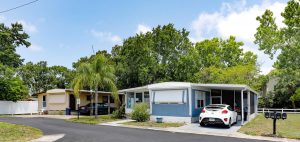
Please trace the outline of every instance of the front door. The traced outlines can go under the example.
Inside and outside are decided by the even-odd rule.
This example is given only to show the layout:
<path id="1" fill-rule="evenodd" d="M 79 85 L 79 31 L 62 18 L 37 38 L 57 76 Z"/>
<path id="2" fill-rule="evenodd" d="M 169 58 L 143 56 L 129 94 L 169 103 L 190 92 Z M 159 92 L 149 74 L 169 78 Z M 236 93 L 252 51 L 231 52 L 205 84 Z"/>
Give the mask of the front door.
<path id="1" fill-rule="evenodd" d="M 72 94 L 70 94 L 69 103 L 69 107 L 71 110 L 75 110 L 76 108 L 76 100 L 74 95 Z"/>
<path id="2" fill-rule="evenodd" d="M 211 100 L 212 104 L 222 104 L 221 99 L 221 97 L 219 96 L 212 96 L 212 102 Z"/>

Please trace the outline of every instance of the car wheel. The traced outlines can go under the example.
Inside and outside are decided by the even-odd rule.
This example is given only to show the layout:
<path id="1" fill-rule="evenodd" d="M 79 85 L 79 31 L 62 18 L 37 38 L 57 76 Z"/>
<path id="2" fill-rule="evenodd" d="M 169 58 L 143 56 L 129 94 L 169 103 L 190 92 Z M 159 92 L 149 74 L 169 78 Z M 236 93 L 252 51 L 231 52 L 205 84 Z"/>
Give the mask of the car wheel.
<path id="1" fill-rule="evenodd" d="M 228 123 L 227 128 L 230 128 L 232 126 L 231 121 L 231 117 L 229 120 L 229 125 Z"/>
<path id="2" fill-rule="evenodd" d="M 200 126 L 204 127 L 202 126 L 205 126 L 205 124 L 201 122 L 200 125 Z"/>

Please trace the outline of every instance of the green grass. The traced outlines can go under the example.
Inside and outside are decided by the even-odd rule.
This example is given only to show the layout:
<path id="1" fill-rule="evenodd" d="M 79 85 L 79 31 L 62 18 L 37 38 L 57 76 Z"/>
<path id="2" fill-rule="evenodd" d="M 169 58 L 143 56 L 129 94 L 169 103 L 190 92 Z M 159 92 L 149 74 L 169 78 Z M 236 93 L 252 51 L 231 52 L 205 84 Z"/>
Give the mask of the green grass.
<path id="1" fill-rule="evenodd" d="M 131 122 L 126 122 L 121 124 L 128 125 L 136 126 L 149 127 L 157 127 L 161 128 L 174 127 L 179 127 L 184 125 L 184 123 L 157 123 L 152 121 L 142 122 L 138 122 L 135 121 Z"/>
<path id="2" fill-rule="evenodd" d="M 42 131 L 36 128 L 31 127 L 29 126 L 19 125 L 7 123 L 0 122 L 0 141 L 3 142 L 19 142 L 28 141 L 39 138 L 40 137 L 43 135 Z"/>
<path id="3" fill-rule="evenodd" d="M 80 116 L 80 117 L 78 120 L 77 117 L 65 120 L 65 121 L 79 123 L 90 124 L 94 125 L 102 123 L 114 121 L 119 120 L 117 119 L 112 118 L 110 115 L 99 115 L 98 118 L 95 118 L 95 116 Z"/>
<path id="4" fill-rule="evenodd" d="M 241 127 L 242 128 L 238 131 L 240 132 L 251 135 L 270 136 L 272 136 L 273 130 L 273 120 L 264 118 L 263 114 L 258 114 L 255 118 L 245 125 Z M 288 114 L 287 119 L 285 120 L 277 120 L 277 137 L 284 137 L 289 138 L 300 139 L 300 114 Z"/>
<path id="5" fill-rule="evenodd" d="M 1 114 L 0 117 L 12 117 L 14 115 L 6 114 Z"/>

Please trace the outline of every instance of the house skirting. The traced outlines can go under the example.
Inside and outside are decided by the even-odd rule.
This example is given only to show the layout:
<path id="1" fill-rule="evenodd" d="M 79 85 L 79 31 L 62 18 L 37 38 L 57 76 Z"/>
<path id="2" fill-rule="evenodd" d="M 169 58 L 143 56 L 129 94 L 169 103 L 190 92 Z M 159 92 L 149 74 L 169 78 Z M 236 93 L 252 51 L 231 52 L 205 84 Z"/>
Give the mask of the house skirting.
<path id="1" fill-rule="evenodd" d="M 169 116 L 157 116 L 151 115 L 150 118 L 151 121 L 156 121 L 156 118 L 162 118 L 162 121 L 165 122 L 176 122 L 187 123 L 191 123 L 192 121 L 192 117 L 185 117 Z"/>

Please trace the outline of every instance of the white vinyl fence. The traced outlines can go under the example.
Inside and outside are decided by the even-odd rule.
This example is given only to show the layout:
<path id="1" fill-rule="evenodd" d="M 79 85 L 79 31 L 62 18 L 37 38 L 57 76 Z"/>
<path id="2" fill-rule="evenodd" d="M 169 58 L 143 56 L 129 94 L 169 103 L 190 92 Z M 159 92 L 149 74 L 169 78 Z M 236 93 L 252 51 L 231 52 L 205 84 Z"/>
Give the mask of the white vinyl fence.
<path id="1" fill-rule="evenodd" d="M 0 114 L 27 114 L 38 113 L 38 101 L 20 101 L 16 102 L 8 101 L 0 101 Z"/>
<path id="2" fill-rule="evenodd" d="M 300 114 L 300 109 L 291 109 L 277 108 L 258 108 L 258 112 L 264 113 L 265 112 L 271 112 L 275 111 L 280 112 L 291 113 Z"/>

